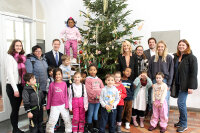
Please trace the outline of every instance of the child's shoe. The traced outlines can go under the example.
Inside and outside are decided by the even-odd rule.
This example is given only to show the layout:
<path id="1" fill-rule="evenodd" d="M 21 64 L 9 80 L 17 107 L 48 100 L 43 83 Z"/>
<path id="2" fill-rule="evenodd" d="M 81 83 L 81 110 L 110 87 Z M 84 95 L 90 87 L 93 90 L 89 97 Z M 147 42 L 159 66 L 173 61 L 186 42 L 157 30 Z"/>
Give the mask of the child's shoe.
<path id="1" fill-rule="evenodd" d="M 140 117 L 140 127 L 143 128 L 144 128 L 144 122 L 143 124 L 144 120 L 144 117 Z"/>
<path id="2" fill-rule="evenodd" d="M 164 133 L 166 130 L 166 128 L 161 127 L 160 132 L 160 133 Z"/>
<path id="3" fill-rule="evenodd" d="M 150 131 L 154 130 L 156 128 L 152 126 L 151 126 L 147 129 Z"/>
<path id="4" fill-rule="evenodd" d="M 125 123 L 125 127 L 128 131 L 130 128 L 130 123 L 128 122 Z"/>
<path id="5" fill-rule="evenodd" d="M 137 118 L 136 120 L 137 116 L 132 116 L 133 120 L 133 125 L 136 127 L 138 127 Z"/>
<path id="6" fill-rule="evenodd" d="M 77 64 L 77 59 L 75 58 L 74 57 L 71 61 L 72 64 Z"/>
<path id="7" fill-rule="evenodd" d="M 117 133 L 121 133 L 121 126 L 117 125 L 116 130 Z"/>

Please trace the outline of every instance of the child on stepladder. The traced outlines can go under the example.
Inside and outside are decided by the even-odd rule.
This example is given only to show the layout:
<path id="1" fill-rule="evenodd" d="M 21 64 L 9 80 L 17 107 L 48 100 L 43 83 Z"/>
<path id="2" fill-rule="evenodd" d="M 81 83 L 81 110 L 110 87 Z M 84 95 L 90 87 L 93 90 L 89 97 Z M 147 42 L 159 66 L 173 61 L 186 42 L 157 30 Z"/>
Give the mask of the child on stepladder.
<path id="1" fill-rule="evenodd" d="M 144 122 L 143 124 L 144 120 L 145 112 L 148 101 L 148 89 L 152 86 L 152 82 L 150 78 L 147 75 L 147 71 L 143 70 L 145 71 L 142 71 L 140 75 L 135 79 L 133 83 L 135 90 L 134 89 L 133 103 L 132 114 L 133 122 L 134 126 L 138 126 L 137 120 L 137 116 L 139 116 L 140 120 L 140 127 L 143 128 L 144 126 Z"/>
<path id="2" fill-rule="evenodd" d="M 96 76 L 97 72 L 97 66 L 93 64 L 92 63 L 89 67 L 89 75 L 91 75 L 87 77 L 85 81 L 85 84 L 87 92 L 89 105 L 88 106 L 88 114 L 87 118 L 88 130 L 93 133 L 98 130 L 99 125 L 98 124 L 98 115 L 99 105 L 100 107 L 99 99 L 101 91 L 104 87 L 102 80 Z M 94 125 L 92 125 L 92 122 L 94 118 Z"/>
<path id="3" fill-rule="evenodd" d="M 116 108 L 118 103 L 119 103 L 119 92 L 115 86 L 113 85 L 115 84 L 114 75 L 112 74 L 107 74 L 105 78 L 105 83 L 108 85 L 104 87 L 101 92 L 100 99 L 101 107 L 102 105 L 101 111 L 100 128 L 99 133 L 105 133 L 105 129 L 107 122 L 108 120 L 109 122 L 109 133 L 115 133 L 116 128 L 116 116 L 117 112 Z"/>
<path id="4" fill-rule="evenodd" d="M 160 119 L 160 125 L 161 129 L 160 132 L 163 133 L 166 131 L 168 120 L 168 107 L 166 99 L 167 94 L 167 90 L 168 86 L 163 82 L 164 76 L 165 75 L 161 72 L 158 72 L 156 75 L 156 84 L 154 84 L 152 88 L 153 88 L 153 98 L 152 96 L 153 102 L 153 113 L 150 121 L 150 125 L 151 125 L 148 130 L 151 131 L 155 129 L 159 121 L 159 117 Z"/>
<path id="5" fill-rule="evenodd" d="M 68 99 L 67 86 L 65 82 L 63 81 L 62 80 L 62 71 L 60 68 L 56 68 L 53 70 L 53 74 L 54 82 L 51 83 L 49 87 L 48 95 L 47 100 L 47 104 L 46 108 L 48 109 L 52 109 L 50 111 L 50 116 L 46 126 L 46 133 L 54 133 L 54 127 L 56 124 L 58 120 L 60 113 L 65 124 L 65 132 L 72 132 L 71 118 L 70 117 L 68 107 L 69 109 L 69 103 Z"/>
<path id="6" fill-rule="evenodd" d="M 65 45 L 65 51 L 68 56 L 70 56 L 70 47 L 72 47 L 73 53 L 73 58 L 71 62 L 73 63 L 77 63 L 77 59 L 76 61 L 77 55 L 77 42 L 80 43 L 81 43 L 81 35 L 78 29 L 75 25 L 76 24 L 73 18 L 71 17 L 67 20 L 66 25 L 68 26 L 64 28 L 66 29 L 63 29 L 60 35 L 61 37 L 61 39 Z"/>
<path id="7" fill-rule="evenodd" d="M 115 77 L 115 87 L 118 89 L 119 93 L 120 100 L 117 106 L 117 118 L 116 116 L 117 127 L 116 129 L 117 133 L 121 133 L 121 129 L 122 117 L 121 115 L 124 107 L 124 98 L 128 97 L 127 96 L 126 91 L 126 89 L 123 85 L 121 81 L 121 73 L 119 70 L 117 73 L 116 71 L 114 75 Z"/>
<path id="8" fill-rule="evenodd" d="M 124 107 L 122 113 L 122 119 L 126 120 L 125 121 L 125 127 L 128 131 L 130 128 L 130 124 L 132 112 L 132 103 L 134 91 L 133 86 L 133 81 L 128 78 L 131 76 L 131 72 L 132 72 L 131 68 L 127 67 L 123 72 L 122 83 L 126 89 L 127 95 L 127 96 L 124 100 Z"/>
<path id="9" fill-rule="evenodd" d="M 72 128 L 73 133 L 77 133 L 77 132 L 81 133 L 84 132 L 85 118 L 85 111 L 87 111 L 88 107 L 88 101 L 87 94 L 85 86 L 81 82 L 81 73 L 79 72 L 75 72 L 74 76 L 74 80 L 72 84 L 71 86 L 70 84 L 69 95 L 69 107 L 70 111 L 73 111 Z"/>

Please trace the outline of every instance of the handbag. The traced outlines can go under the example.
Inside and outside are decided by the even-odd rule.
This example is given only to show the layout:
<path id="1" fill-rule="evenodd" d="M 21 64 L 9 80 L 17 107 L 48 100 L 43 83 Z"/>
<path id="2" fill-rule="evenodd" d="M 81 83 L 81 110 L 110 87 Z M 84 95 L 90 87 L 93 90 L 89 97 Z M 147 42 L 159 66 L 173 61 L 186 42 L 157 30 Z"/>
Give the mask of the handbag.
<path id="1" fill-rule="evenodd" d="M 179 86 L 175 84 L 175 81 L 174 81 L 170 90 L 171 92 L 170 96 L 174 98 L 178 98 L 179 92 Z"/>

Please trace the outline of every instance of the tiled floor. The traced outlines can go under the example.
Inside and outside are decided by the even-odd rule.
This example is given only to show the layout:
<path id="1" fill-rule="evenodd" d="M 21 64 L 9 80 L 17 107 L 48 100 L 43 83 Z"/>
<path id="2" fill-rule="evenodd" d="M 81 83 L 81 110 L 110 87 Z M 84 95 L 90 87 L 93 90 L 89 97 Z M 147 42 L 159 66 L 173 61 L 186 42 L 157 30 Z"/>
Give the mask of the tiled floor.
<path id="1" fill-rule="evenodd" d="M 200 112 L 194 112 L 188 111 L 188 130 L 183 133 L 200 133 Z M 148 130 L 149 125 L 150 127 L 149 120 L 150 122 L 150 117 L 147 117 L 145 121 L 145 128 L 136 127 L 135 128 L 132 124 L 131 127 L 130 131 L 125 130 L 127 129 L 122 128 L 123 133 L 124 132 L 139 133 L 160 133 L 159 126 L 155 129 L 157 130 L 149 131 Z M 176 133 L 176 128 L 173 127 L 174 123 L 178 122 L 179 113 L 178 110 L 170 110 L 169 120 L 167 130 L 165 133 Z"/>
<path id="2" fill-rule="evenodd" d="M 200 112 L 188 111 L 188 130 L 183 133 L 200 133 Z M 129 131 L 124 129 L 122 126 L 122 131 L 125 133 L 125 132 L 134 133 L 158 133 L 160 132 L 159 127 L 155 130 L 151 132 L 147 130 L 149 126 L 149 123 L 150 117 L 147 117 L 145 120 L 145 128 L 143 128 L 137 127 L 137 128 L 132 125 L 131 124 L 131 129 Z M 176 128 L 172 127 L 174 126 L 172 125 L 178 121 L 179 114 L 177 110 L 170 110 L 169 121 L 167 129 L 168 130 L 164 133 L 176 133 Z M 0 122 L 0 133 L 11 133 L 11 129 L 10 120 L 6 120 L 8 121 Z M 20 116 L 20 120 L 19 125 L 21 129 L 27 131 L 27 133 L 28 133 L 28 118 L 27 120 L 26 115 L 22 115 L 24 116 Z M 58 131 L 54 133 L 63 133 L 65 132 L 61 129 Z"/>

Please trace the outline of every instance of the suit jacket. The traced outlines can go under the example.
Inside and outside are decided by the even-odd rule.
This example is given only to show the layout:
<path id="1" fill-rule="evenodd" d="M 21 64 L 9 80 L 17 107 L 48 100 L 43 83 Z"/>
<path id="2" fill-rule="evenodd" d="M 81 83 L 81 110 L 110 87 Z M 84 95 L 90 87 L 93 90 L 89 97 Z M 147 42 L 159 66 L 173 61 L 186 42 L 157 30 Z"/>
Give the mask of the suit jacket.
<path id="1" fill-rule="evenodd" d="M 48 66 L 54 66 L 55 68 L 59 67 L 62 63 L 61 56 L 63 55 L 60 51 L 59 54 L 59 61 L 57 66 L 56 61 L 53 54 L 53 51 L 52 50 L 50 51 L 46 53 L 45 52 L 45 56 Z"/>
<path id="2" fill-rule="evenodd" d="M 118 64 L 119 62 L 118 70 L 121 71 L 122 74 L 123 72 L 127 66 L 126 63 L 125 56 L 121 56 L 123 55 L 121 53 L 118 57 Z M 135 78 L 135 74 L 134 70 L 135 66 L 135 57 L 136 59 L 135 55 L 136 56 L 133 52 L 131 57 L 130 55 L 130 61 L 129 66 L 132 70 L 131 77 L 130 75 L 130 80 L 132 80 L 132 82 Z"/>
<path id="3" fill-rule="evenodd" d="M 146 57 L 148 60 L 149 62 L 151 58 L 150 49 L 148 49 L 144 51 L 144 53 Z"/>

